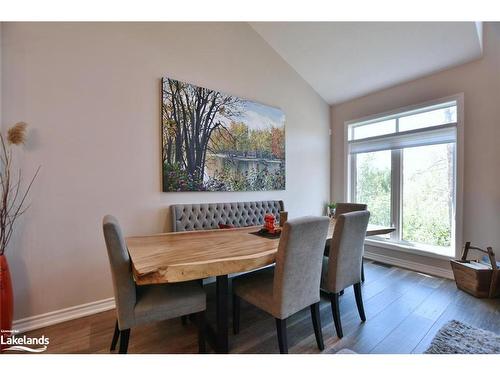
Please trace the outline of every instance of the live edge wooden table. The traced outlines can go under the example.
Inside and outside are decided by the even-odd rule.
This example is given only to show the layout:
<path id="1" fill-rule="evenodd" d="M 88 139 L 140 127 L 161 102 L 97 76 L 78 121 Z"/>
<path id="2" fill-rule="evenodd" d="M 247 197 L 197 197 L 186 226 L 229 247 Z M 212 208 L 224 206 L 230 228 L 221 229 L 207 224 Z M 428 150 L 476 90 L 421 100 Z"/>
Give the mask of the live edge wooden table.
<path id="1" fill-rule="evenodd" d="M 229 353 L 228 330 L 228 275 L 235 273 L 254 270 L 274 263 L 278 247 L 279 239 L 270 239 L 252 234 L 261 228 L 253 226 L 241 228 L 164 233 L 145 236 L 127 237 L 126 241 L 131 259 L 135 281 L 139 285 L 171 283 L 201 279 L 216 276 L 216 324 L 215 331 L 210 325 L 207 329 L 216 353 Z M 366 235 L 370 236 L 391 233 L 395 228 L 369 226 Z M 329 231 L 327 239 L 332 238 L 335 222 L 331 220 Z"/>

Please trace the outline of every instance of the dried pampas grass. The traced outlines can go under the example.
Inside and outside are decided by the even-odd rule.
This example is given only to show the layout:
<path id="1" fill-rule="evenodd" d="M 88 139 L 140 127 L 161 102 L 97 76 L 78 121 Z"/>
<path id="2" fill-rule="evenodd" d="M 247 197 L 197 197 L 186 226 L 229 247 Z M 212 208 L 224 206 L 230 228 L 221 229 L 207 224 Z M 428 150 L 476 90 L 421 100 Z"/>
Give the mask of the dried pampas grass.
<path id="1" fill-rule="evenodd" d="M 24 144 L 26 139 L 26 132 L 27 124 L 23 122 L 19 122 L 15 124 L 15 125 L 8 129 L 7 139 L 10 144 L 18 145 L 20 144 Z"/>
<path id="2" fill-rule="evenodd" d="M 11 237 L 14 232 L 14 227 L 17 220 L 29 207 L 26 203 L 27 196 L 40 170 L 39 166 L 26 188 L 23 189 L 21 167 L 17 175 L 13 170 L 13 165 L 12 161 L 13 157 L 16 153 L 13 152 L 14 145 L 19 145 L 25 143 L 26 139 L 26 132 L 27 124 L 23 122 L 19 122 L 7 130 L 6 141 L 2 131 L 0 134 L 0 255 L 4 254 L 9 244 Z"/>

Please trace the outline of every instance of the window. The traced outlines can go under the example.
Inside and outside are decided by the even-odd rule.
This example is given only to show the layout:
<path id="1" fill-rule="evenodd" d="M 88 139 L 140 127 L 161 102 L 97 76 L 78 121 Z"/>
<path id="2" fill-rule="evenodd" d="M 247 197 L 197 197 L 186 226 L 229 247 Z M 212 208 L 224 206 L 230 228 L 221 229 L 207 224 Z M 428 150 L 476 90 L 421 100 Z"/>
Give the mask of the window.
<path id="1" fill-rule="evenodd" d="M 348 201 L 366 203 L 371 213 L 370 225 L 393 226 L 397 229 L 391 234 L 369 239 L 401 249 L 429 252 L 446 256 L 455 256 L 457 225 L 457 150 L 460 96 L 408 109 L 399 110 L 383 116 L 375 116 L 359 121 L 348 121 L 347 125 Z"/>

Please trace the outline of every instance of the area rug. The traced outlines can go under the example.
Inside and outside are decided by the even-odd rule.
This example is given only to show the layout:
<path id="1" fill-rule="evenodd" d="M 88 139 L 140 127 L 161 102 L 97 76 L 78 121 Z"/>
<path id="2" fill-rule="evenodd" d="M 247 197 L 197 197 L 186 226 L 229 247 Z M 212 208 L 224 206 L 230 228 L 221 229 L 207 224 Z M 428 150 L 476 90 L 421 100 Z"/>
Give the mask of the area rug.
<path id="1" fill-rule="evenodd" d="M 456 320 L 452 320 L 442 327 L 438 332 L 432 341 L 430 347 L 424 352 L 427 354 L 500 354 L 500 336 L 492 332 L 480 329 Z"/>

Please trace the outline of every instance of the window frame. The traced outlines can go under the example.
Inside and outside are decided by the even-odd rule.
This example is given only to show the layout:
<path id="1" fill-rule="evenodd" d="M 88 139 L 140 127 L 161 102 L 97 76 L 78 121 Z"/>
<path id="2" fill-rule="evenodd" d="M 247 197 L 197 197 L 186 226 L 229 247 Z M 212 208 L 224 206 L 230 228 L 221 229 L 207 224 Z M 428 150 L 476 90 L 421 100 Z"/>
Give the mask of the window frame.
<path id="1" fill-rule="evenodd" d="M 356 124 L 383 121 L 397 115 L 407 115 L 412 112 L 416 113 L 429 111 L 428 107 L 439 106 L 452 101 L 456 101 L 457 111 L 455 157 L 455 212 L 454 233 L 454 255 L 445 255 L 434 253 L 424 246 L 413 246 L 394 241 L 400 237 L 399 231 L 402 224 L 401 210 L 402 202 L 401 185 L 403 181 L 400 175 L 402 158 L 402 149 L 391 150 L 391 221 L 397 223 L 395 232 L 391 233 L 389 240 L 374 238 L 366 238 L 366 244 L 373 246 L 441 259 L 450 259 L 460 255 L 463 238 L 463 177 L 464 155 L 464 94 L 460 93 L 408 106 L 398 108 L 385 112 L 347 121 L 344 124 L 344 192 L 343 197 L 346 202 L 350 201 L 356 188 L 355 181 L 356 164 L 350 162 L 349 146 L 348 142 L 349 138 L 350 125 Z M 398 121 L 396 121 L 396 130 L 398 127 Z M 429 128 L 422 128 L 423 132 Z"/>

